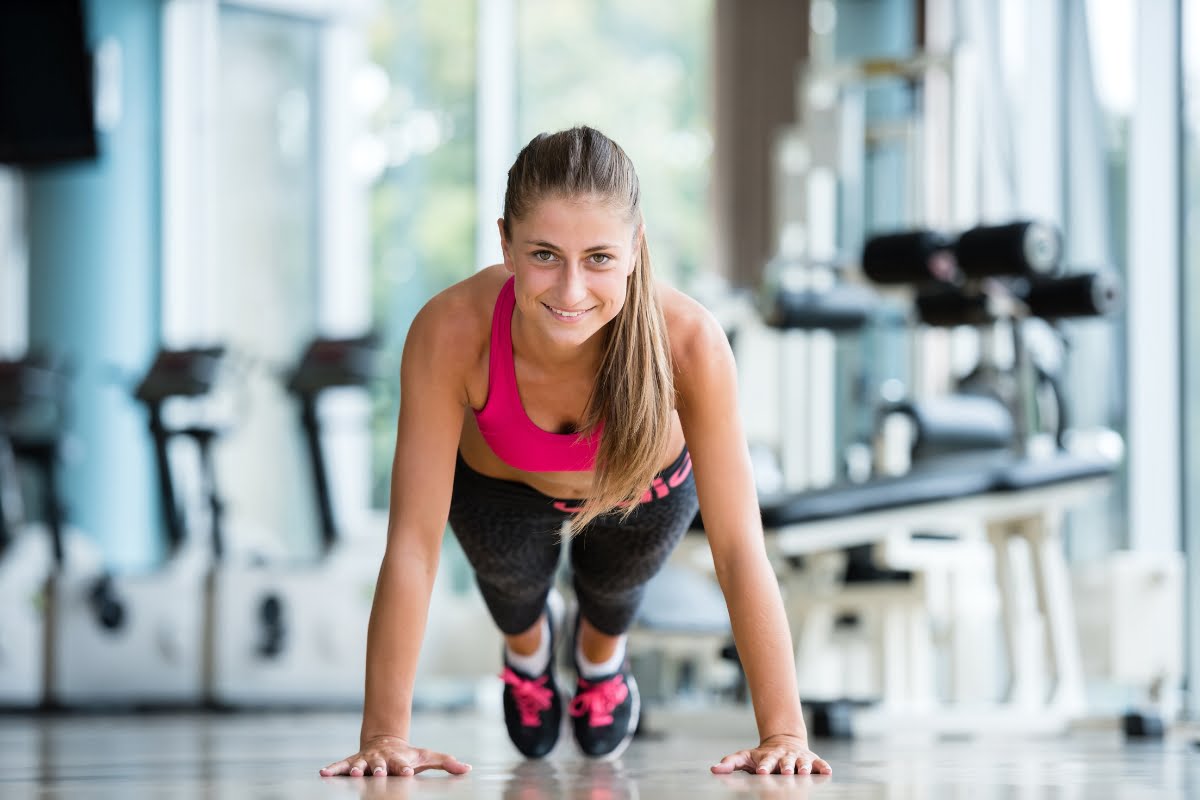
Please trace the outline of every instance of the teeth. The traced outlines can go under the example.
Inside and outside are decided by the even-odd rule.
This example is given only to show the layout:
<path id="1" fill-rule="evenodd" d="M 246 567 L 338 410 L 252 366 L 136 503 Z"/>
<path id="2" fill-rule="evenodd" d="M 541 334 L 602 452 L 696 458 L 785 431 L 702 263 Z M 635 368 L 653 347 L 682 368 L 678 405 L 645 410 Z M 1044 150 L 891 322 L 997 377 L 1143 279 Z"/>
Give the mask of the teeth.
<path id="1" fill-rule="evenodd" d="M 568 312 L 553 308 L 548 306 L 552 311 L 554 313 L 561 316 L 571 318 L 577 317 L 586 312 L 583 311 L 573 312 Z"/>

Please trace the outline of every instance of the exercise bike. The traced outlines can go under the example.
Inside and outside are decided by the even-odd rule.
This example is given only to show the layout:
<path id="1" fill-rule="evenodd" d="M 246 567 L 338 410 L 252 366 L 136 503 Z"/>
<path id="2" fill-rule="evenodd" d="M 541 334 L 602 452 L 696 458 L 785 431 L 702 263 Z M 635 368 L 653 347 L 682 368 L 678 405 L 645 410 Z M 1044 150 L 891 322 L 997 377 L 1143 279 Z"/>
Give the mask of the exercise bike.
<path id="1" fill-rule="evenodd" d="M 166 424 L 165 405 L 175 399 L 195 401 L 206 399 L 215 385 L 223 355 L 222 348 L 159 352 L 133 394 L 145 406 L 158 465 L 165 523 L 166 555 L 162 563 L 148 573 L 126 574 L 105 569 L 99 559 L 81 560 L 68 547 L 49 583 L 47 616 L 49 632 L 48 698 L 52 705 L 70 707 L 103 705 L 162 706 L 195 706 L 204 701 L 203 648 L 205 582 L 209 563 L 203 538 L 190 535 L 177 505 L 169 476 L 169 444 L 181 436 L 198 444 L 202 464 L 207 464 L 214 431 L 201 425 L 172 429 Z"/>
<path id="2" fill-rule="evenodd" d="M 55 545 L 62 545 L 61 533 L 51 534 L 51 527 L 60 524 L 59 508 L 49 491 L 41 493 L 48 507 L 42 521 L 34 521 L 28 512 L 19 461 L 42 448 L 57 451 L 58 429 L 61 424 L 59 377 L 47 360 L 27 359 L 0 362 L 0 706 L 11 708 L 33 708 L 43 702 L 46 660 L 44 607 L 46 583 L 56 563 Z M 30 417 L 49 416 L 49 425 L 44 419 L 30 427 Z M 27 414 L 32 407 L 51 414 Z"/>
<path id="3" fill-rule="evenodd" d="M 318 414 L 318 401 L 327 390 L 340 387 L 363 387 L 374 376 L 375 342 L 370 336 L 350 339 L 316 339 L 308 345 L 295 368 L 286 376 L 286 388 L 299 405 L 301 426 L 308 450 L 321 538 L 320 556 L 313 564 L 267 563 L 221 558 L 215 563 L 210 584 L 208 663 L 210 701 L 221 707 L 273 707 L 354 706 L 361 702 L 365 667 L 366 631 L 384 540 L 383 534 L 349 541 L 337 524 Z"/>

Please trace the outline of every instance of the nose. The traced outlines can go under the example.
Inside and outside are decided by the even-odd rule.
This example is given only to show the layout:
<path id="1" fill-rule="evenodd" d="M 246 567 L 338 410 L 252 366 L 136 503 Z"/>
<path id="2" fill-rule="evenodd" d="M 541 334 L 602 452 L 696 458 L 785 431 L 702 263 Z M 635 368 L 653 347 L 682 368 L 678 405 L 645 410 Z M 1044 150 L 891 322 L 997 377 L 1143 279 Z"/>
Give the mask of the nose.
<path id="1" fill-rule="evenodd" d="M 567 264 L 561 272 L 560 292 L 561 296 L 561 301 L 566 308 L 580 310 L 575 307 L 580 304 L 586 299 L 588 292 L 586 273 L 581 263 L 572 262 Z"/>

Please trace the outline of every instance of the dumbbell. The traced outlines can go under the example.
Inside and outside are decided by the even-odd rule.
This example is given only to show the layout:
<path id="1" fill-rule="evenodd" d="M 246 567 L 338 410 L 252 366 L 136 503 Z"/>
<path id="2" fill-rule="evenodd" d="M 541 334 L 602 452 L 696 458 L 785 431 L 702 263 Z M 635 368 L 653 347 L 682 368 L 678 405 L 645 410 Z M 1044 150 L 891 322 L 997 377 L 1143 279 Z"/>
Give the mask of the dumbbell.
<path id="1" fill-rule="evenodd" d="M 1061 236 L 1054 226 L 1038 221 L 1020 221 L 997 226 L 976 226 L 955 239 L 935 231 L 923 230 L 886 234 L 873 237 L 865 244 L 862 261 L 863 272 L 873 281 L 880 284 L 904 284 L 934 281 L 949 282 L 960 274 L 969 278 L 1004 276 L 1047 277 L 1058 273 L 1062 251 Z"/>

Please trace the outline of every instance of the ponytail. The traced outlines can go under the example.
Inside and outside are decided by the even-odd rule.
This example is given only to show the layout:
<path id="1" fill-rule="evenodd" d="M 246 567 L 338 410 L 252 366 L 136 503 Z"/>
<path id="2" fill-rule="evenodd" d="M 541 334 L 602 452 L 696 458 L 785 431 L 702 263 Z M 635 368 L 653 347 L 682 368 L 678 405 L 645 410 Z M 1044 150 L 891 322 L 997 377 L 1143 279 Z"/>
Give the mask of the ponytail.
<path id="1" fill-rule="evenodd" d="M 585 431 L 593 431 L 601 421 L 605 422 L 597 457 L 591 495 L 570 522 L 569 529 L 572 536 L 583 530 L 590 521 L 607 512 L 618 511 L 624 520 L 642 500 L 657 473 L 669 439 L 674 401 L 674 385 L 665 322 L 655 289 L 646 237 L 642 230 L 636 265 L 630 277 L 626 303 L 612 323 L 596 382 L 584 418 Z"/>
<path id="2" fill-rule="evenodd" d="M 640 242 L 633 271 L 628 278 L 625 306 L 609 324 L 600 367 L 582 422 L 581 437 L 587 437 L 604 424 L 590 495 L 570 523 L 570 535 L 575 535 L 601 514 L 616 512 L 626 518 L 644 498 L 656 474 L 669 440 L 675 398 L 672 368 L 664 318 L 658 301 L 642 219 L 639 182 L 631 161 L 617 144 L 595 129 L 583 126 L 551 134 L 539 134 L 522 149 L 509 171 L 504 204 L 504 233 L 511 240 L 513 219 L 521 218 L 545 197 L 599 197 L 626 212 L 629 221 L 637 223 Z"/>

